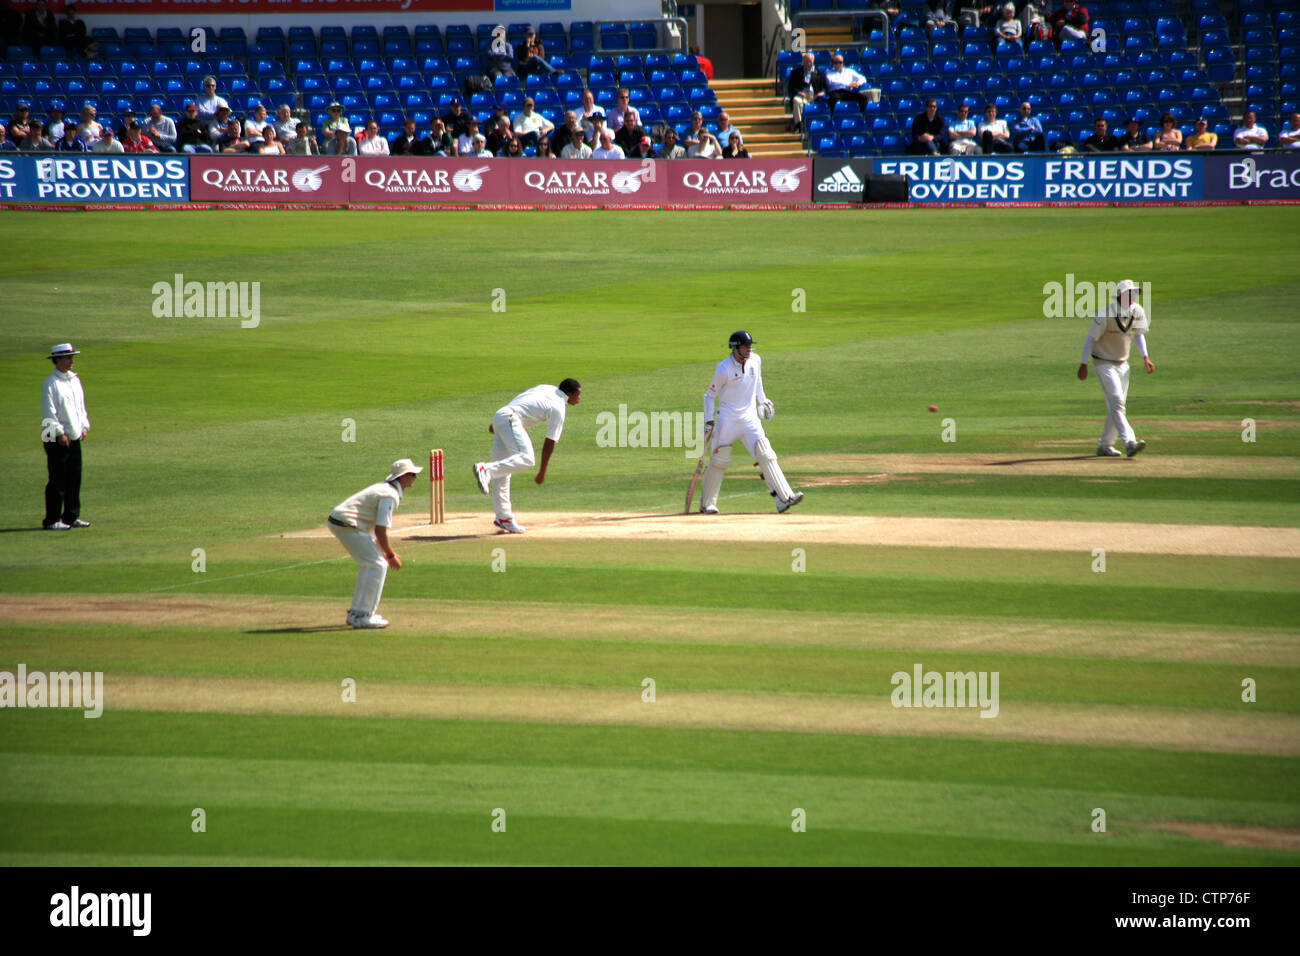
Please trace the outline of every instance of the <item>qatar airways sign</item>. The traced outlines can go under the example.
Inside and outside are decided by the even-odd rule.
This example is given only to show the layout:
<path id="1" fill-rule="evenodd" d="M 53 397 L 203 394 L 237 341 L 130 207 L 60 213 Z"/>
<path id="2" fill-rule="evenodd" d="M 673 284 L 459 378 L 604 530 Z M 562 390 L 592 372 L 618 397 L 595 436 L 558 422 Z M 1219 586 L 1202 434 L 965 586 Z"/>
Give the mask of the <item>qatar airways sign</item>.
<path id="1" fill-rule="evenodd" d="M 722 202 L 757 203 L 806 203 L 811 201 L 811 161 L 799 161 L 791 159 L 749 159 L 745 160 L 677 160 L 658 164 L 667 172 L 669 201 L 677 203 Z"/>
<path id="2" fill-rule="evenodd" d="M 516 160 L 503 160 L 511 181 L 511 201 L 522 203 L 616 202 L 645 203 L 666 202 L 667 196 L 662 170 L 663 164 L 651 160 L 629 161 L 607 160 L 571 160 L 523 162 Z"/>
<path id="3" fill-rule="evenodd" d="M 343 164 L 350 161 L 320 157 L 242 156 L 212 156 L 196 155 L 190 159 L 191 198 L 196 201 L 276 201 L 284 203 L 347 203 L 349 186 L 343 177 Z"/>

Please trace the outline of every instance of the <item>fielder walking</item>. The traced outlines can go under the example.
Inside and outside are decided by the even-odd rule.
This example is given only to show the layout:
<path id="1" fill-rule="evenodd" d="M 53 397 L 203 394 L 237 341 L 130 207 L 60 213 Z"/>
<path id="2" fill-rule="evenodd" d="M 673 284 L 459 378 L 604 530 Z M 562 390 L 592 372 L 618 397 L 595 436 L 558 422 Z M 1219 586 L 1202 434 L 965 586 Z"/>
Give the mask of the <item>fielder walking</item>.
<path id="1" fill-rule="evenodd" d="M 377 613 L 388 568 L 399 569 L 403 566 L 400 558 L 392 549 L 388 536 L 393 514 L 402 498 L 402 491 L 411 486 L 422 469 L 406 458 L 393 462 L 388 477 L 359 491 L 334 508 L 328 518 L 329 529 L 356 560 L 358 568 L 352 603 L 345 622 L 353 628 L 370 629 L 385 627 L 390 623 Z"/>
<path id="2" fill-rule="evenodd" d="M 543 422 L 547 422 L 546 435 L 535 483 L 543 485 L 550 458 L 563 430 L 567 407 L 580 403 L 581 387 L 577 380 L 567 377 L 557 386 L 541 384 L 518 395 L 495 413 L 488 431 L 495 436 L 490 461 L 474 463 L 473 468 L 480 492 L 493 495 L 494 526 L 505 533 L 523 533 L 526 529 L 514 521 L 510 496 L 511 474 L 532 468 L 535 461 L 533 447 L 526 430 Z"/>
<path id="3" fill-rule="evenodd" d="M 1154 366 L 1149 357 L 1144 334 L 1149 328 L 1149 320 L 1143 308 L 1135 300 L 1138 287 L 1134 281 L 1125 279 L 1117 284 L 1114 300 L 1106 304 L 1091 325 L 1083 345 L 1077 375 L 1079 380 L 1087 379 L 1087 362 L 1091 356 L 1095 374 L 1101 386 L 1107 409 L 1107 416 L 1097 447 L 1097 456 L 1118 458 L 1122 453 L 1112 446 L 1117 437 L 1124 443 L 1124 455 L 1131 458 L 1145 448 L 1147 442 L 1137 439 L 1126 415 L 1126 404 L 1130 372 L 1128 360 L 1132 343 L 1136 340 L 1147 374 L 1154 372 Z"/>
<path id="4" fill-rule="evenodd" d="M 44 381 L 42 389 L 42 440 L 47 461 L 48 481 L 44 491 L 45 505 L 43 528 L 47 530 L 63 530 L 89 527 L 90 523 L 80 519 L 80 491 L 82 472 L 81 444 L 90 429 L 83 387 L 78 375 L 72 371 L 75 356 L 81 354 L 69 342 L 53 346 L 49 357 L 55 369 Z"/>
<path id="5" fill-rule="evenodd" d="M 729 338 L 731 354 L 717 365 L 711 382 L 703 396 L 706 434 L 712 453 L 701 483 L 700 513 L 717 514 L 717 499 L 723 477 L 730 460 L 733 442 L 740 440 L 757 463 L 764 480 L 776 503 L 777 513 L 783 513 L 803 499 L 803 494 L 792 490 L 785 477 L 759 420 L 773 418 L 774 406 L 763 391 L 760 357 L 752 352 L 753 339 L 747 331 L 736 331 Z"/>

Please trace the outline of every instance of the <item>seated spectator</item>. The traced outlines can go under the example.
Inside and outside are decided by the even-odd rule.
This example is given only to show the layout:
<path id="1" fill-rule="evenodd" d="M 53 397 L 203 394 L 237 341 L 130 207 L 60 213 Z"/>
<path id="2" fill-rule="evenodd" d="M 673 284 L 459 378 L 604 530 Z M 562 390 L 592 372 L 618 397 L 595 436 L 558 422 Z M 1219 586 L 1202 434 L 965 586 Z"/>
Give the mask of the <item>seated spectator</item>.
<path id="1" fill-rule="evenodd" d="M 27 152 L 42 152 L 53 151 L 54 145 L 45 135 L 43 123 L 39 120 L 31 120 L 29 135 L 21 142 L 17 144 L 19 150 Z"/>
<path id="2" fill-rule="evenodd" d="M 1087 9 L 1080 4 L 1078 0 L 1065 0 L 1064 5 L 1054 12 L 1049 19 L 1053 36 L 1057 41 L 1057 47 L 1065 39 L 1070 39 L 1088 41 L 1090 32 L 1090 18 Z"/>
<path id="3" fill-rule="evenodd" d="M 55 151 L 78 152 L 87 152 L 87 144 L 77 136 L 77 125 L 70 122 L 64 124 L 64 136 L 56 141 L 54 147 Z"/>
<path id="4" fill-rule="evenodd" d="M 586 124 L 584 124 L 584 130 L 587 134 L 587 143 L 594 148 L 599 145 L 601 134 L 605 132 L 610 132 L 612 140 L 613 132 L 609 130 L 606 125 L 606 116 L 602 113 L 596 113 L 591 116 Z"/>
<path id="5" fill-rule="evenodd" d="M 706 129 L 700 132 L 698 144 L 687 149 L 687 158 L 696 159 L 721 159 L 722 149 L 716 138 Z"/>
<path id="6" fill-rule="evenodd" d="M 277 140 L 288 150 L 297 135 L 298 122 L 292 115 L 290 104 L 282 103 L 277 109 L 276 118 L 274 122 Z"/>
<path id="7" fill-rule="evenodd" d="M 469 125 L 473 118 L 463 109 L 460 98 L 453 98 L 449 104 L 449 112 L 442 116 L 442 121 L 446 131 L 454 139 L 469 133 Z"/>
<path id="8" fill-rule="evenodd" d="M 250 141 L 249 152 L 264 155 L 286 155 L 287 151 L 283 144 L 279 142 L 278 135 L 274 124 L 268 123 L 263 130 L 261 139 L 254 142 Z"/>
<path id="9" fill-rule="evenodd" d="M 26 139 L 30 132 L 29 105 L 25 102 L 19 102 L 7 127 L 10 140 L 16 143 Z"/>
<path id="10" fill-rule="evenodd" d="M 17 151 L 17 145 L 8 138 L 6 127 L 0 123 L 0 151 Z"/>
<path id="11" fill-rule="evenodd" d="M 640 124 L 639 112 L 630 108 L 624 115 L 624 123 L 614 137 L 614 142 L 624 151 L 625 155 L 630 156 L 639 142 L 648 133 Z"/>
<path id="12" fill-rule="evenodd" d="M 916 155 L 930 155 L 947 154 L 949 150 L 949 138 L 946 120 L 937 113 L 937 100 L 931 98 L 926 100 L 924 110 L 912 119 L 910 141 L 906 152 Z"/>
<path id="13" fill-rule="evenodd" d="M 323 155 L 330 156 L 358 156 L 356 140 L 351 136 L 350 128 L 338 123 L 333 129 L 330 140 L 326 145 L 323 151 Z"/>
<path id="14" fill-rule="evenodd" d="M 787 82 L 787 94 L 792 103 L 793 121 L 787 127 L 787 131 L 802 130 L 804 108 L 808 103 L 818 100 L 826 100 L 828 96 L 825 74 L 816 67 L 813 54 L 805 52 L 802 57 L 801 66 L 791 70 Z"/>
<path id="15" fill-rule="evenodd" d="M 386 137 L 380 135 L 378 124 L 372 119 L 366 125 L 364 133 L 358 144 L 358 154 L 369 156 L 386 156 L 391 154 L 390 145 Z"/>
<path id="16" fill-rule="evenodd" d="M 158 149 L 150 139 L 142 135 L 142 130 L 138 123 L 133 122 L 126 128 L 126 135 L 122 142 L 124 153 L 157 153 Z"/>
<path id="17" fill-rule="evenodd" d="M 199 118 L 196 102 L 186 102 L 184 115 L 177 125 L 177 147 L 182 152 L 192 154 L 200 153 L 205 154 L 213 152 L 209 130 L 209 123 Z"/>
<path id="18" fill-rule="evenodd" d="M 306 155 L 310 156 L 319 155 L 321 151 L 314 134 L 308 129 L 305 123 L 299 121 L 296 126 L 294 138 L 285 146 L 287 155 Z"/>
<path id="19" fill-rule="evenodd" d="M 205 76 L 202 81 L 202 92 L 195 100 L 200 118 L 206 121 L 215 121 L 218 109 L 224 105 L 229 110 L 229 103 L 216 93 L 217 86 L 215 76 Z"/>
<path id="20" fill-rule="evenodd" d="M 119 115 L 119 121 L 114 131 L 119 143 L 125 144 L 127 129 L 133 123 L 138 122 L 134 109 L 128 109 L 123 111 Z"/>
<path id="21" fill-rule="evenodd" d="M 953 12 L 953 0 L 927 0 L 924 16 L 924 26 L 928 36 L 937 27 L 956 25 L 956 21 Z"/>
<path id="22" fill-rule="evenodd" d="M 594 103 L 594 95 L 590 89 L 584 89 L 581 99 L 582 105 L 578 113 L 579 124 L 584 126 L 587 139 L 591 139 L 590 121 L 593 116 L 597 114 L 604 116 L 604 109 Z"/>
<path id="23" fill-rule="evenodd" d="M 572 133 L 576 131 L 585 137 L 576 111 L 570 110 L 564 113 L 564 124 L 556 128 L 550 136 L 550 150 L 553 155 L 557 156 L 561 154 L 564 148 L 572 142 Z"/>
<path id="24" fill-rule="evenodd" d="M 94 145 L 104 136 L 105 128 L 96 120 L 97 112 L 95 107 L 87 105 L 82 108 L 80 115 L 80 121 L 77 126 L 77 135 L 86 144 L 88 149 L 93 149 Z"/>
<path id="25" fill-rule="evenodd" d="M 1183 148 L 1187 150 L 1212 150 L 1217 148 L 1217 134 L 1207 129 L 1208 123 L 1206 117 L 1199 117 L 1195 122 L 1193 134 L 1184 139 Z"/>
<path id="26" fill-rule="evenodd" d="M 391 155 L 418 155 L 421 142 L 416 131 L 416 124 L 414 119 L 408 117 L 404 120 L 403 131 L 389 143 L 389 151 Z"/>
<path id="27" fill-rule="evenodd" d="M 606 124 L 612 136 L 620 129 L 624 121 L 624 115 L 629 109 L 629 102 L 630 94 L 628 89 L 619 89 L 616 94 L 616 105 L 607 112 L 605 118 Z"/>
<path id="28" fill-rule="evenodd" d="M 722 152 L 722 159 L 748 159 L 749 155 L 743 144 L 738 132 L 732 131 L 730 135 L 728 145 Z"/>
<path id="29" fill-rule="evenodd" d="M 549 135 L 554 129 L 554 124 L 534 110 L 534 100 L 530 97 L 524 97 L 522 111 L 514 117 L 513 124 L 514 138 L 518 138 L 523 146 L 536 146 L 539 138 Z"/>
<path id="30" fill-rule="evenodd" d="M 743 133 L 731 124 L 729 114 L 723 110 L 719 115 L 717 124 L 714 133 L 720 142 L 729 143 L 732 131 L 741 137 L 742 145 L 744 138 Z"/>
<path id="31" fill-rule="evenodd" d="M 647 134 L 640 137 L 634 144 L 630 152 L 625 151 L 628 159 L 652 159 L 657 157 L 651 137 Z"/>
<path id="32" fill-rule="evenodd" d="M 208 124 L 208 138 L 215 152 L 220 152 L 219 141 L 225 136 L 232 121 L 238 122 L 231 114 L 229 106 L 220 106 L 215 116 Z"/>
<path id="33" fill-rule="evenodd" d="M 103 131 L 102 135 L 95 143 L 90 146 L 90 151 L 97 153 L 124 153 L 124 147 L 116 138 L 114 132 L 111 127 L 103 127 Z"/>
<path id="34" fill-rule="evenodd" d="M 219 153 L 234 153 L 247 152 L 250 143 L 244 138 L 239 120 L 232 117 L 227 122 L 225 127 L 214 143 L 214 150 Z"/>
<path id="35" fill-rule="evenodd" d="M 1004 120 L 997 118 L 997 108 L 995 104 L 990 103 L 985 108 L 983 121 L 978 124 L 977 130 L 979 134 L 982 152 L 986 154 L 1001 153 L 1010 153 L 1014 151 L 1014 147 L 1011 142 L 1009 128 Z"/>
<path id="36" fill-rule="evenodd" d="M 1021 21 L 1017 18 L 1015 6 L 1011 3 L 1006 3 L 1000 8 L 999 17 L 994 29 L 995 37 L 994 47 L 996 48 L 996 41 L 1000 40 L 1017 43 L 1021 43 L 1023 29 Z"/>
<path id="37" fill-rule="evenodd" d="M 539 139 L 535 152 L 535 158 L 542 159 L 554 159 L 556 155 L 552 153 L 551 148 L 552 137 L 547 136 Z"/>
<path id="38" fill-rule="evenodd" d="M 1281 147 L 1289 149 L 1300 148 L 1300 111 L 1293 111 L 1279 134 L 1279 143 Z"/>
<path id="39" fill-rule="evenodd" d="M 832 68 L 826 75 L 826 82 L 829 100 L 834 103 L 844 100 L 854 101 L 861 105 L 868 101 L 867 93 L 868 83 L 865 77 L 853 69 L 844 67 L 843 55 L 835 54 L 832 59 Z"/>
<path id="40" fill-rule="evenodd" d="M 1182 134 L 1176 125 L 1176 118 L 1170 113 L 1166 112 L 1161 116 L 1160 127 L 1152 143 L 1152 149 L 1157 150 L 1178 150 L 1182 148 L 1183 140 Z"/>
<path id="41" fill-rule="evenodd" d="M 1152 144 L 1149 136 L 1141 130 L 1139 121 L 1135 118 L 1130 118 L 1126 123 L 1126 131 L 1119 137 L 1120 151 L 1147 151 L 1152 149 Z"/>
<path id="42" fill-rule="evenodd" d="M 492 152 L 486 149 L 486 142 L 485 137 L 476 133 L 471 136 L 471 146 L 470 151 L 464 155 L 480 158 L 489 158 L 493 156 Z"/>
<path id="43" fill-rule="evenodd" d="M 486 76 L 493 81 L 500 76 L 516 76 L 515 69 L 515 57 L 514 46 L 503 38 L 491 41 L 486 56 Z"/>
<path id="44" fill-rule="evenodd" d="M 59 36 L 57 23 L 53 13 L 47 9 L 46 0 L 37 0 L 33 8 L 28 11 L 23 21 L 23 38 L 25 43 L 33 48 L 33 53 L 38 53 L 41 45 L 57 45 Z"/>
<path id="45" fill-rule="evenodd" d="M 503 154 L 507 143 L 514 135 L 510 119 L 505 114 L 497 117 L 495 128 L 489 130 L 485 137 L 486 148 L 495 156 L 499 156 Z"/>
<path id="46" fill-rule="evenodd" d="M 688 151 L 698 145 L 703 134 L 707 132 L 703 125 L 702 114 L 696 109 L 691 115 L 689 127 L 684 132 L 682 138 L 682 145 Z"/>
<path id="47" fill-rule="evenodd" d="M 430 122 L 430 132 L 420 143 L 419 155 L 440 156 L 448 157 L 457 155 L 455 140 L 440 117 L 434 116 Z"/>
<path id="48" fill-rule="evenodd" d="M 1244 115 L 1242 124 L 1234 130 L 1233 139 L 1234 146 L 1239 149 L 1258 150 L 1264 148 L 1267 144 L 1269 134 L 1265 128 L 1257 124 L 1255 111 L 1247 109 Z"/>
<path id="49" fill-rule="evenodd" d="M 1026 101 L 1019 105 L 1017 117 L 1009 124 L 1013 148 L 1019 153 L 1040 152 L 1046 149 L 1045 136 L 1040 121 L 1032 115 L 1032 105 Z"/>
<path id="50" fill-rule="evenodd" d="M 949 141 L 949 150 L 952 155 L 978 155 L 983 152 L 977 142 L 977 130 L 975 122 L 969 117 L 969 106 L 965 103 L 960 103 L 957 108 L 957 118 L 948 125 Z"/>
<path id="51" fill-rule="evenodd" d="M 600 145 L 592 151 L 592 159 L 608 159 L 621 160 L 625 158 L 623 151 L 620 147 L 613 143 L 613 138 L 609 130 L 603 130 L 600 135 Z"/>
<path id="52" fill-rule="evenodd" d="M 252 144 L 255 140 L 263 139 L 263 130 L 271 124 L 267 118 L 267 110 L 260 102 L 252 111 L 250 116 L 246 117 L 244 124 L 244 130 L 245 138 Z"/>
<path id="53" fill-rule="evenodd" d="M 1108 132 L 1108 124 L 1104 118 L 1097 118 L 1094 123 L 1094 131 L 1092 135 L 1084 139 L 1080 146 L 1080 150 L 1084 152 L 1117 151 L 1120 147 L 1120 141 L 1112 134 Z"/>
<path id="54" fill-rule="evenodd" d="M 544 75 L 548 76 L 558 72 L 545 57 L 545 49 L 534 30 L 530 28 L 526 31 L 524 42 L 515 48 L 516 70 L 519 77 L 525 78 L 531 74 Z"/>
<path id="55" fill-rule="evenodd" d="M 46 128 L 46 135 L 52 142 L 56 142 L 64 137 L 64 118 L 65 111 L 61 100 L 53 100 L 47 108 L 48 124 Z"/>
<path id="56" fill-rule="evenodd" d="M 159 152 L 166 153 L 175 153 L 178 135 L 175 123 L 168 117 L 163 114 L 161 104 L 153 103 L 150 108 L 150 113 L 145 122 L 142 130 L 145 136 L 151 140 Z"/>
<path id="57" fill-rule="evenodd" d="M 521 139 L 517 136 L 513 136 L 504 141 L 504 149 L 496 155 L 508 158 L 524 158 L 524 150 Z"/>
<path id="58" fill-rule="evenodd" d="M 479 131 L 477 120 L 471 117 L 468 121 L 466 132 L 460 135 L 457 139 L 457 155 L 468 156 L 475 155 L 477 148 L 473 142 L 475 136 L 481 135 Z"/>
<path id="59" fill-rule="evenodd" d="M 77 15 L 77 9 L 75 4 L 68 3 L 65 8 L 63 20 L 58 21 L 58 28 L 59 42 L 71 58 L 83 54 L 87 44 L 87 31 L 86 24 Z"/>
<path id="60" fill-rule="evenodd" d="M 657 151 L 657 158 L 662 159 L 680 159 L 685 157 L 685 151 L 681 146 L 677 144 L 675 128 L 670 127 L 664 131 L 662 147 Z"/>
<path id="61" fill-rule="evenodd" d="M 570 130 L 570 142 L 561 150 L 560 159 L 588 159 L 592 157 L 592 150 L 586 145 L 582 130 Z"/>
<path id="62" fill-rule="evenodd" d="M 333 140 L 333 135 L 336 128 L 342 128 L 346 133 L 351 134 L 351 128 L 347 119 L 343 116 L 341 103 L 336 101 L 330 103 L 327 108 L 327 117 L 322 125 L 321 139 L 328 142 Z"/>
<path id="63" fill-rule="evenodd" d="M 697 68 L 704 73 L 707 81 L 711 82 L 714 77 L 714 66 L 711 60 L 701 54 L 700 47 L 698 43 L 688 45 L 688 53 L 695 55 L 697 62 Z"/>

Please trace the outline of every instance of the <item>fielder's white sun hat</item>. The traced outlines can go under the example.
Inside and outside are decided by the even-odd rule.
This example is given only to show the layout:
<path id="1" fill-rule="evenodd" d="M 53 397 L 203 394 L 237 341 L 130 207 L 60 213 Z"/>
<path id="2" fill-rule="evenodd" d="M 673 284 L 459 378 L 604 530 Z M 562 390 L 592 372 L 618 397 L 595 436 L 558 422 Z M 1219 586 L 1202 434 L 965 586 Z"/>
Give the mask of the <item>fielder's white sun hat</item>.
<path id="1" fill-rule="evenodd" d="M 66 357 L 81 354 L 79 350 L 74 350 L 71 343 L 61 343 L 52 347 L 49 358 L 62 357 Z"/>
<path id="2" fill-rule="evenodd" d="M 1137 290 L 1139 286 L 1132 280 L 1126 279 L 1120 281 L 1116 287 L 1116 295 Z"/>
<path id="3" fill-rule="evenodd" d="M 407 458 L 394 461 L 390 469 L 390 474 L 385 481 L 392 481 L 406 474 L 419 474 L 423 469 L 415 465 L 412 460 Z"/>

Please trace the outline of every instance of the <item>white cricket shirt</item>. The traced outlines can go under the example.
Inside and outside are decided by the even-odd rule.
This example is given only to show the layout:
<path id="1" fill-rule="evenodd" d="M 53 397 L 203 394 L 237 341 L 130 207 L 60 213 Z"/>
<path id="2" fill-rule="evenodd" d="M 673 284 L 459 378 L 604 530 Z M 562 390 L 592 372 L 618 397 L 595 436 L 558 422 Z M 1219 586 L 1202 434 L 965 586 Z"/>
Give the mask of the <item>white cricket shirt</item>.
<path id="1" fill-rule="evenodd" d="M 1127 362 L 1133 339 L 1137 338 L 1142 346 L 1141 351 L 1145 354 L 1143 332 L 1149 328 L 1149 323 L 1141 306 L 1134 303 L 1122 316 L 1117 305 L 1113 303 L 1094 319 L 1085 338 L 1080 364 L 1086 364 L 1090 355 L 1113 362 Z"/>
<path id="2" fill-rule="evenodd" d="M 393 514 L 402 497 L 402 489 L 394 482 L 383 481 L 364 488 L 335 507 L 331 513 L 331 517 L 370 533 L 377 526 L 386 528 L 391 526 Z"/>
<path id="3" fill-rule="evenodd" d="M 716 401 L 718 418 L 732 420 L 757 418 L 755 403 L 766 401 L 761 378 L 761 358 L 752 351 L 744 367 L 731 354 L 716 366 L 713 378 L 703 397 L 704 412 L 706 421 L 715 421 L 714 406 Z"/>
<path id="4" fill-rule="evenodd" d="M 568 396 L 555 385 L 541 384 L 521 393 L 499 411 L 516 414 L 523 428 L 528 429 L 544 421 L 547 423 L 546 438 L 559 442 L 564 424 L 568 403 Z"/>

